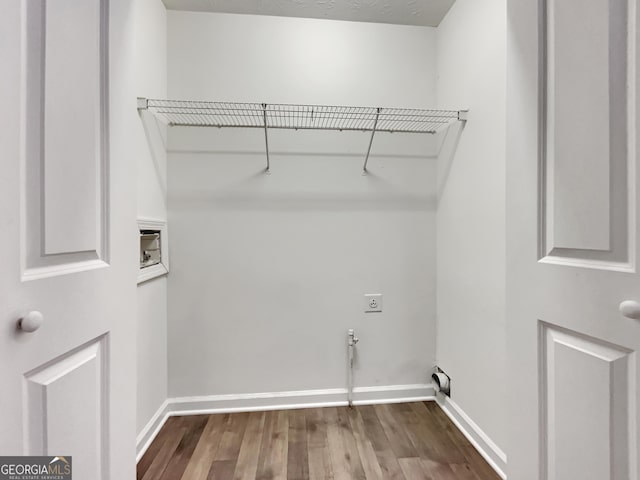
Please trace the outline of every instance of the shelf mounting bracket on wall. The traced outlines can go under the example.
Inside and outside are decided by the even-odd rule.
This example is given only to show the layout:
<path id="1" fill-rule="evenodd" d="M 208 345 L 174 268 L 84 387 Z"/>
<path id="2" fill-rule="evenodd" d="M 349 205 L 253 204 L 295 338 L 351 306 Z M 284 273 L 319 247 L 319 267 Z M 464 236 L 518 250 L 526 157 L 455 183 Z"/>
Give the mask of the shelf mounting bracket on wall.
<path id="1" fill-rule="evenodd" d="M 267 164 L 265 173 L 270 175 L 270 158 L 269 153 L 268 134 L 267 111 L 267 103 L 262 103 L 263 111 L 264 130 L 265 138 L 266 156 Z"/>
<path id="2" fill-rule="evenodd" d="M 370 140 L 363 168 L 362 176 L 367 174 L 367 166 L 369 157 L 371 150 L 374 137 L 377 130 L 378 121 L 380 116 L 381 108 L 377 108 L 373 128 L 371 134 Z"/>
<path id="3" fill-rule="evenodd" d="M 268 129 L 347 131 L 371 132 L 362 174 L 366 174 L 374 137 L 379 132 L 393 133 L 434 134 L 454 121 L 467 122 L 467 110 L 420 109 L 317 105 L 220 102 L 185 100 L 169 100 L 138 98 L 137 108 L 141 111 L 146 109 L 171 126 L 233 128 L 255 128 L 264 130 L 267 163 L 265 173 L 270 174 L 270 155 L 268 137 Z"/>

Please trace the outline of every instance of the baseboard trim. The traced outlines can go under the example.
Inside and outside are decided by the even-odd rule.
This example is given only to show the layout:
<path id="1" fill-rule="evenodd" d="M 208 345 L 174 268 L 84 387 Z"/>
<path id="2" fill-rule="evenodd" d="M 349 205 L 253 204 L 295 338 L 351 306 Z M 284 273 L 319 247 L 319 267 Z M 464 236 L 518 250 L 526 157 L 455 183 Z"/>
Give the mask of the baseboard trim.
<path id="1" fill-rule="evenodd" d="M 136 439 L 136 463 L 138 463 L 169 417 L 169 400 L 165 400 L 147 424 L 138 435 Z"/>
<path id="2" fill-rule="evenodd" d="M 475 448 L 483 457 L 502 479 L 506 479 L 506 469 L 507 459 L 506 455 L 490 438 L 457 404 L 448 397 L 439 393 L 436 396 L 436 401 L 441 408 Z"/>
<path id="3" fill-rule="evenodd" d="M 180 397 L 169 399 L 170 415 L 185 415 L 241 412 L 306 408 L 316 408 L 347 405 L 347 388 L 261 393 L 249 394 Z M 433 400 L 436 393 L 432 384 L 419 384 L 417 385 L 398 385 L 375 387 L 359 387 L 353 389 L 353 401 L 355 405 Z"/>
<path id="4" fill-rule="evenodd" d="M 347 405 L 347 390 L 343 388 L 333 389 L 222 395 L 168 398 L 159 408 L 137 437 L 136 446 L 136 463 L 140 460 L 167 420 L 171 416 L 295 409 L 308 408 L 320 408 Z M 354 387 L 353 398 L 354 405 L 367 405 L 426 401 L 436 401 L 445 413 L 502 479 L 506 479 L 506 455 L 459 406 L 448 397 L 436 393 L 433 384 L 417 384 L 413 385 L 396 385 L 376 387 Z"/>

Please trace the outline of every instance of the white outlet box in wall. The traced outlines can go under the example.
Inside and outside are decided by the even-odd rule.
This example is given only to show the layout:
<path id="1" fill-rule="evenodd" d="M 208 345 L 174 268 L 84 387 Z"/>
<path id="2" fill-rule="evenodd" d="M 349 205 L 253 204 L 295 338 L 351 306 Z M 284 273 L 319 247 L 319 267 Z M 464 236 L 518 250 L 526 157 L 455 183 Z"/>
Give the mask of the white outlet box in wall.
<path id="1" fill-rule="evenodd" d="M 365 313 L 382 312 L 382 308 L 383 300 L 382 294 L 364 294 L 365 302 L 364 309 Z"/>

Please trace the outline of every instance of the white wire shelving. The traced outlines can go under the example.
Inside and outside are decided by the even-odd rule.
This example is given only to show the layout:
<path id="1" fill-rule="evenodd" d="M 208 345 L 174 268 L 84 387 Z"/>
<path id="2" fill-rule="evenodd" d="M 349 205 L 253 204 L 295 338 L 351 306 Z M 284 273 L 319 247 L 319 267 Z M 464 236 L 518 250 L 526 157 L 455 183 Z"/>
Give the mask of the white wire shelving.
<path id="1" fill-rule="evenodd" d="M 314 105 L 251 103 L 168 100 L 138 98 L 138 110 L 148 110 L 170 126 L 210 127 L 225 128 L 256 128 L 264 130 L 265 138 L 267 165 L 266 172 L 270 170 L 268 139 L 268 129 L 356 131 L 372 132 L 362 172 L 366 173 L 368 160 L 375 134 L 379 132 L 397 133 L 433 134 L 454 121 L 466 121 L 467 110 L 447 110 Z"/>

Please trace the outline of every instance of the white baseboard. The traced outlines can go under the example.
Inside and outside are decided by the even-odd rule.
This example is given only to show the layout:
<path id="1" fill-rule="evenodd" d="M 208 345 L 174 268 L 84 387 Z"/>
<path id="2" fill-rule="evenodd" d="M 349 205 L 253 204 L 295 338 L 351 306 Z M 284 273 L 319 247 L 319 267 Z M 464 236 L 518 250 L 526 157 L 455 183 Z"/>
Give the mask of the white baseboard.
<path id="1" fill-rule="evenodd" d="M 276 392 L 249 394 L 202 396 L 192 397 L 181 397 L 169 399 L 170 415 L 185 415 L 240 412 L 340 406 L 347 405 L 347 390 L 343 388 L 334 389 Z M 417 385 L 398 385 L 375 387 L 355 387 L 353 393 L 353 404 L 358 405 L 433 400 L 436 393 L 432 384 L 419 384 Z"/>
<path id="2" fill-rule="evenodd" d="M 137 451 L 136 462 L 140 460 L 166 421 L 171 416 L 258 411 L 310 408 L 316 408 L 348 405 L 346 388 L 333 389 L 242 394 L 184 397 L 168 398 L 137 437 Z M 416 385 L 396 385 L 376 387 L 355 387 L 353 394 L 353 404 L 364 405 L 434 400 L 435 391 L 432 384 L 418 384 Z"/>
<path id="3" fill-rule="evenodd" d="M 157 435 L 169 416 L 169 400 L 165 400 L 147 424 L 139 434 L 136 439 L 136 463 L 139 462 L 142 457 L 150 445 Z"/>
<path id="4" fill-rule="evenodd" d="M 506 479 L 506 467 L 507 459 L 506 455 L 489 437 L 457 404 L 448 397 L 439 393 L 436 395 L 436 401 L 441 408 L 464 435 L 502 479 Z"/>

